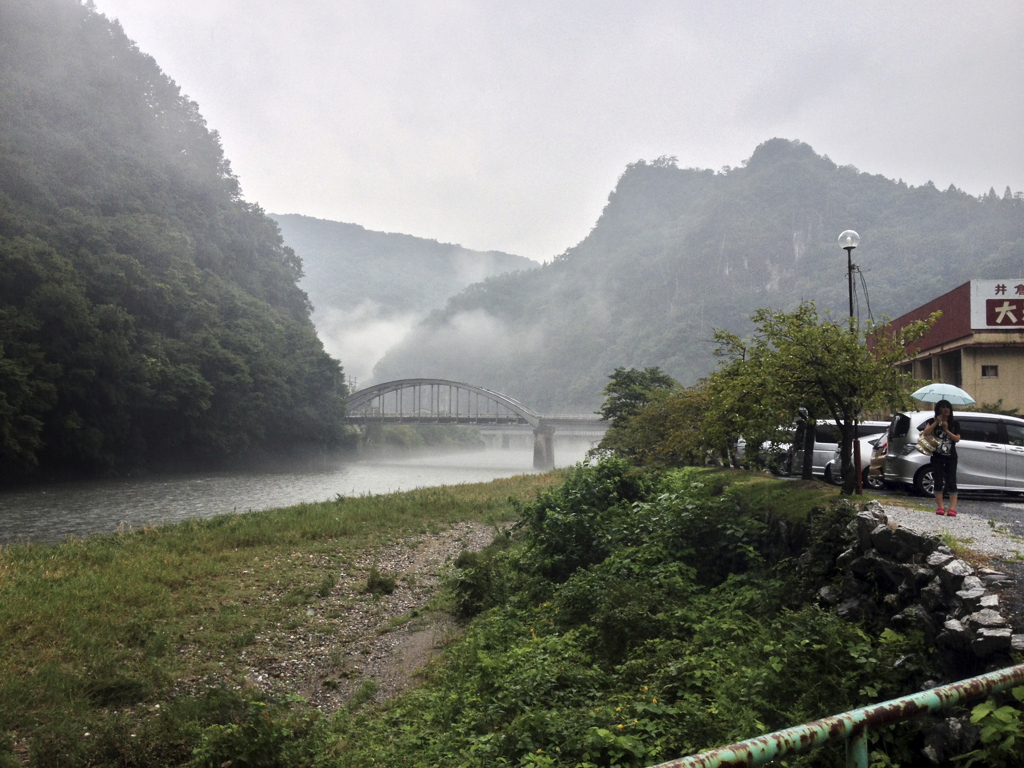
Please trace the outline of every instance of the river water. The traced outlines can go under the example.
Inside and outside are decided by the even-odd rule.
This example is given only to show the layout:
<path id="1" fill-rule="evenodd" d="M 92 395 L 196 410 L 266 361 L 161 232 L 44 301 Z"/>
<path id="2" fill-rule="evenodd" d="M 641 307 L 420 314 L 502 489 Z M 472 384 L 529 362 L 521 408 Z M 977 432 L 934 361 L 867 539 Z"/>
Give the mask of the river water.
<path id="1" fill-rule="evenodd" d="M 349 496 L 386 493 L 423 487 L 481 482 L 532 472 L 532 449 L 517 448 L 501 450 L 448 451 L 326 461 L 299 469 L 219 472 L 52 484 L 27 489 L 0 492 L 0 545 L 26 541 L 39 544 L 58 542 L 69 536 L 82 537 L 115 532 L 120 526 L 136 528 L 228 513 L 272 508 Z M 591 443 L 584 441 L 557 440 L 556 451 L 557 466 L 568 466 L 582 460 Z"/>

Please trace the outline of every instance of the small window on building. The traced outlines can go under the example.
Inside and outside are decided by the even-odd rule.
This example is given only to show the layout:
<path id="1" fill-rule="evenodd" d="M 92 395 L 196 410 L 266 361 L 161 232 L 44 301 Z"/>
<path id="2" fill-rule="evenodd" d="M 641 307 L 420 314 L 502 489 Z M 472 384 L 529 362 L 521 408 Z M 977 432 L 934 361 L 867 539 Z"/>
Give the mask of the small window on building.
<path id="1" fill-rule="evenodd" d="M 981 369 L 982 373 L 981 372 L 982 378 L 989 378 L 993 379 L 998 378 L 998 365 L 982 365 Z"/>

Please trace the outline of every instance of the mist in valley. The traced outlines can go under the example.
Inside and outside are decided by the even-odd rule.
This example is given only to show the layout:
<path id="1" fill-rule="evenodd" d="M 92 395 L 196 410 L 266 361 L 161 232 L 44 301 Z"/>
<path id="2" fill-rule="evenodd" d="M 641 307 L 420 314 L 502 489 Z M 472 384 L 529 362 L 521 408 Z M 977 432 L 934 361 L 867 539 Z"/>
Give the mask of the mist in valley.
<path id="1" fill-rule="evenodd" d="M 178 462 L 211 466 L 269 453 L 340 447 L 353 439 L 344 422 L 346 386 L 414 376 L 454 379 L 501 391 L 542 412 L 593 412 L 609 373 L 619 366 L 659 366 L 687 385 L 715 367 L 713 329 L 741 330 L 753 309 L 814 299 L 822 309 L 841 309 L 845 282 L 835 234 L 851 226 L 862 233 L 860 257 L 875 314 L 896 314 L 971 277 L 1012 277 L 1024 264 L 1021 193 L 1024 182 L 1024 74 L 1017 65 L 1023 9 L 1008 1 L 970 8 L 942 2 L 927 9 L 860 2 L 827 9 L 798 0 L 740 14 L 720 5 L 601 6 L 473 3 L 455 10 L 380 4 L 354 15 L 328 3 L 241 9 L 235 1 L 9 0 L 0 12 L 3 163 L 0 169 L 0 330 L 3 340 L 2 483 L 68 473 L 121 475 Z"/>

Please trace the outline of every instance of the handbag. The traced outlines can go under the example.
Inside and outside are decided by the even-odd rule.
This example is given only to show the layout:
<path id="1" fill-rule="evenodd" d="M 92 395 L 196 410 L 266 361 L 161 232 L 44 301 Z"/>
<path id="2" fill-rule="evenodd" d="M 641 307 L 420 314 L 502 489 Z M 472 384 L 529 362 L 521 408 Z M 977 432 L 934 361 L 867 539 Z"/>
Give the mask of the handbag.
<path id="1" fill-rule="evenodd" d="M 940 443 L 940 440 L 934 435 L 926 435 L 922 434 L 916 444 L 916 448 L 923 454 L 929 456 L 933 455 Z"/>

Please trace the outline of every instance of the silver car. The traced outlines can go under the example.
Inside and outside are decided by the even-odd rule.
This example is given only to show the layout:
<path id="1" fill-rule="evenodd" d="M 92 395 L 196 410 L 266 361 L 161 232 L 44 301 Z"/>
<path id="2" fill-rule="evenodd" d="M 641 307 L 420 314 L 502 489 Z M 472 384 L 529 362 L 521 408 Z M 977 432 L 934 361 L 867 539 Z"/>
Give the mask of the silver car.
<path id="1" fill-rule="evenodd" d="M 954 417 L 961 425 L 961 439 L 956 446 L 958 456 L 957 485 L 960 490 L 980 490 L 1024 493 L 1024 419 L 995 414 L 967 412 L 954 413 Z M 884 481 L 910 486 L 919 495 L 932 495 L 935 489 L 929 457 L 917 450 L 916 443 L 928 419 L 934 416 L 933 410 L 895 414 L 890 426 L 888 451 L 884 463 Z"/>
<path id="2" fill-rule="evenodd" d="M 875 490 L 880 490 L 885 487 L 881 476 L 872 476 L 869 471 L 872 457 L 878 441 L 885 438 L 885 432 L 881 434 L 859 439 L 863 483 L 863 487 Z M 830 482 L 836 485 L 843 485 L 841 466 L 841 446 L 837 446 L 832 458 L 825 468 L 825 478 Z"/>

